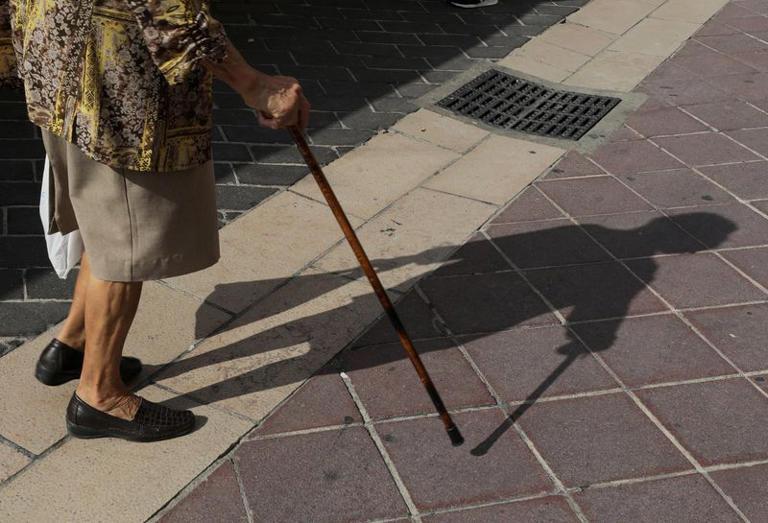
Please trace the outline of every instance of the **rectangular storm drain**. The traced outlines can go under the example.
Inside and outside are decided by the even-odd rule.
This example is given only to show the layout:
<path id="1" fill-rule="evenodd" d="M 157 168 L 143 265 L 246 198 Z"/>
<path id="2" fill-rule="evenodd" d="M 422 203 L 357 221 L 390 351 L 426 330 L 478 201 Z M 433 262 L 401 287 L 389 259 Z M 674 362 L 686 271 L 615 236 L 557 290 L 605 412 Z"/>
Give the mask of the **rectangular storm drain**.
<path id="1" fill-rule="evenodd" d="M 615 98 L 558 90 L 494 70 L 489 70 L 440 101 L 438 105 L 461 115 L 469 117 L 499 128 L 554 138 L 578 140 L 614 108 L 622 100 Z"/>

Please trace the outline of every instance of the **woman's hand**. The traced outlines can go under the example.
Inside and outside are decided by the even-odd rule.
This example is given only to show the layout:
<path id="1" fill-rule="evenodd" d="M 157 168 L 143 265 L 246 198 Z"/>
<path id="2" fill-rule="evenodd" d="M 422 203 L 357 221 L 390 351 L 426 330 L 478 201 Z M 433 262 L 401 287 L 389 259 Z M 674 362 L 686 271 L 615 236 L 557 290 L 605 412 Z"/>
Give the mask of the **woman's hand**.
<path id="1" fill-rule="evenodd" d="M 263 75 L 248 91 L 243 93 L 243 98 L 247 105 L 259 111 L 259 123 L 265 127 L 273 129 L 280 129 L 293 126 L 297 126 L 304 131 L 308 126 L 311 106 L 306 98 L 298 81 L 292 77 Z"/>

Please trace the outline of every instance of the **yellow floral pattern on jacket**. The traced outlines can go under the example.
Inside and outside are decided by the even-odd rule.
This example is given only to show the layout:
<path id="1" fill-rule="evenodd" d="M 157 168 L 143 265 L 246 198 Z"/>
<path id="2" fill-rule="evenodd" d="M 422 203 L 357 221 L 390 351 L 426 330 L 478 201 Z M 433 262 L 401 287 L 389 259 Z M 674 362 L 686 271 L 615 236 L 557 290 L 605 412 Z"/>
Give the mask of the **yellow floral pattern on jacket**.
<path id="1" fill-rule="evenodd" d="M 225 58 L 225 33 L 220 23 L 210 16 L 208 0 L 0 0 L 0 84 L 18 84 L 19 77 L 25 89 L 29 117 L 32 122 L 73 143 L 95 160 L 119 169 L 160 172 L 186 169 L 203 164 L 211 159 L 212 93 L 212 75 L 198 63 L 203 59 L 219 62 Z"/>

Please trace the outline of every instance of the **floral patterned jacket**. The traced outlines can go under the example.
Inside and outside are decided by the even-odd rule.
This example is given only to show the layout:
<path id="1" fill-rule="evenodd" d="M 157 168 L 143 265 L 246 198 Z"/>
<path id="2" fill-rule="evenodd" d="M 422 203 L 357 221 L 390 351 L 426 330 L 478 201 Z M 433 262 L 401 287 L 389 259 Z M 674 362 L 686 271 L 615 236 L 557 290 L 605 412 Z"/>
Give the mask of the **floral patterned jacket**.
<path id="1" fill-rule="evenodd" d="M 0 85 L 23 86 L 26 94 L 29 120 L 78 146 L 88 157 L 118 169 L 160 172 L 191 168 L 207 162 L 211 156 L 212 98 L 212 74 L 198 62 L 204 58 L 217 63 L 226 57 L 226 37 L 222 25 L 210 15 L 208 0 L 0 0 Z"/>

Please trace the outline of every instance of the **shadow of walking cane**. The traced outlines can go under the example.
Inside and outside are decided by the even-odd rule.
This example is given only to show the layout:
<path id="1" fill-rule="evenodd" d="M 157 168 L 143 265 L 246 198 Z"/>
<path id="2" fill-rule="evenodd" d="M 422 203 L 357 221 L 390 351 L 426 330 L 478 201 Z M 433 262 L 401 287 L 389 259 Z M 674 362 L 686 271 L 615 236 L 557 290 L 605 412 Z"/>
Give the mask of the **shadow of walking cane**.
<path id="1" fill-rule="evenodd" d="M 298 127 L 289 127 L 289 131 L 341 228 L 357 259 L 394 328 L 405 351 L 435 407 L 444 425 L 446 431 L 453 445 L 458 446 L 463 444 L 464 439 L 447 410 L 444 403 L 427 371 L 376 272 L 372 264 L 325 176 L 319 163 L 314 156 L 305 139 L 303 134 Z"/>

